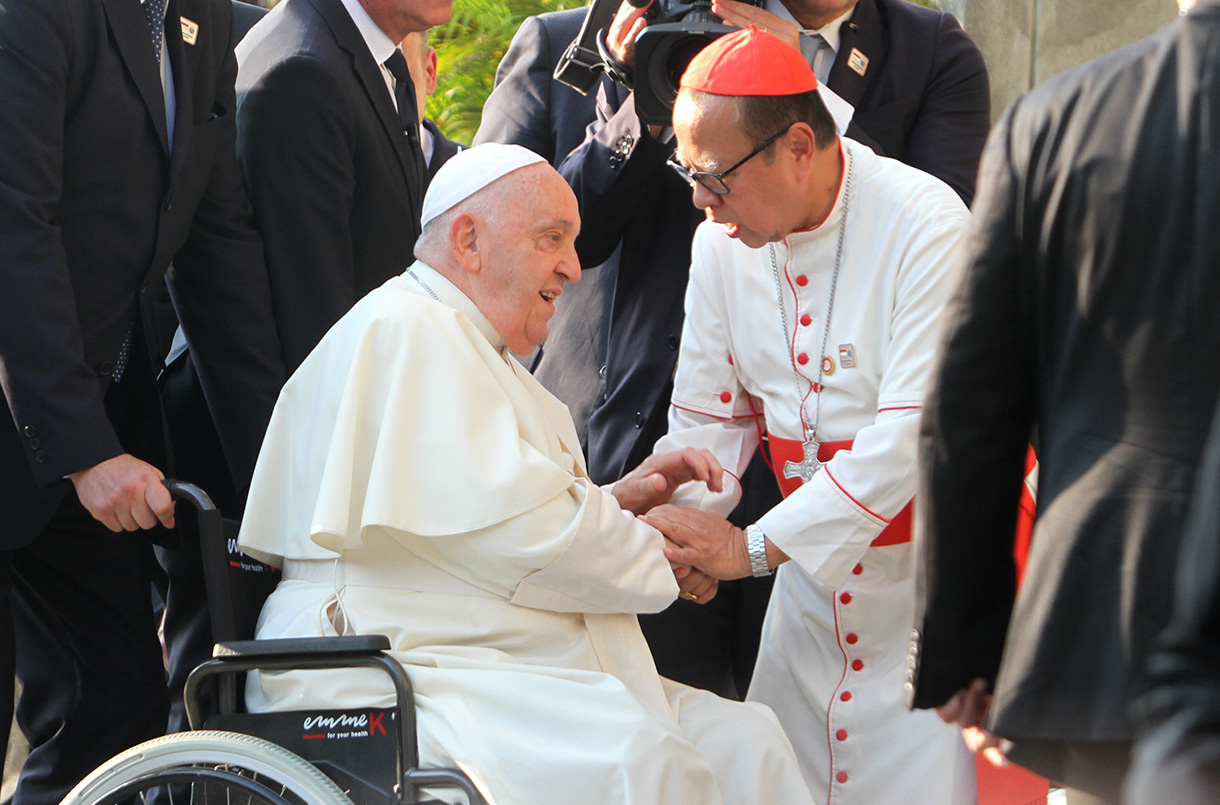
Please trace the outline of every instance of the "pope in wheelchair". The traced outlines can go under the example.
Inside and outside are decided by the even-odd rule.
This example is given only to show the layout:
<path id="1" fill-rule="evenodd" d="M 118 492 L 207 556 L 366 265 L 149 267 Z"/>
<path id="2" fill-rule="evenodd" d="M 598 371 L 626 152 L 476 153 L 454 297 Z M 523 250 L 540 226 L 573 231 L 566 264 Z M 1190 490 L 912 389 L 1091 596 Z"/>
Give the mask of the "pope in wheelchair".
<path id="1" fill-rule="evenodd" d="M 581 274 L 573 244 L 580 226 L 576 198 L 558 173 L 539 157 L 520 147 L 488 144 L 451 158 L 434 179 L 426 196 L 416 264 L 363 299 L 335 325 L 284 387 L 262 448 L 239 541 L 244 552 L 283 569 L 283 579 L 263 607 L 258 638 L 385 634 L 415 687 L 421 762 L 464 769 L 490 802 L 525 804 L 812 803 L 789 742 L 767 707 L 730 701 L 659 677 L 635 616 L 664 609 L 678 594 L 704 602 L 715 594 L 715 581 L 687 568 L 672 568 L 662 553 L 664 537 L 634 516 L 665 501 L 682 482 L 721 484 L 721 468 L 706 451 L 653 456 L 610 489 L 589 482 L 571 415 L 509 353 L 527 354 L 544 340 L 556 297 Z M 250 711 L 295 710 L 394 699 L 384 675 L 368 669 L 258 672 L 245 692 Z"/>

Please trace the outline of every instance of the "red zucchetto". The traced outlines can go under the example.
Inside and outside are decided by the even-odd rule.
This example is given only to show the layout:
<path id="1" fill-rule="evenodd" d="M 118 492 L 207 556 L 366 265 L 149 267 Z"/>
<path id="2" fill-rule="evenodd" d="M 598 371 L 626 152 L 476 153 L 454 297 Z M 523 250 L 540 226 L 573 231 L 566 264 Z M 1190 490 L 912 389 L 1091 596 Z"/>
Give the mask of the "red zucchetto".
<path id="1" fill-rule="evenodd" d="M 808 92 L 818 88 L 818 81 L 811 67 L 797 50 L 776 36 L 752 26 L 723 36 L 700 51 L 688 66 L 681 79 L 681 87 L 724 96 L 768 96 L 789 95 Z"/>

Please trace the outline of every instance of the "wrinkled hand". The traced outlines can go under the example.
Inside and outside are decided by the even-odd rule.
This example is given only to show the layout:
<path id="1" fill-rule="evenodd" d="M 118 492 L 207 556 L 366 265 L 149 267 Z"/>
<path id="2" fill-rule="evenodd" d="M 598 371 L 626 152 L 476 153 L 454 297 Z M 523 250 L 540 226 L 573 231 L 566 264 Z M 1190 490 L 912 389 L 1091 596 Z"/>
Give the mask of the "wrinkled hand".
<path id="1" fill-rule="evenodd" d="M 659 530 L 667 537 L 666 556 L 672 563 L 688 565 L 720 580 L 736 579 L 752 575 L 744 531 L 735 527 L 721 516 L 712 513 L 665 504 L 648 512 L 641 519 Z"/>
<path id="2" fill-rule="evenodd" d="M 706 604 L 714 598 L 718 590 L 718 580 L 690 566 L 678 564 L 671 562 L 671 567 L 679 586 L 681 597 L 699 604 Z M 666 547 L 678 547 L 671 541 L 666 539 Z"/>
<path id="3" fill-rule="evenodd" d="M 1003 739 L 980 726 L 985 720 L 992 702 L 992 695 L 987 692 L 987 682 L 980 678 L 974 680 L 969 687 L 958 692 L 944 704 L 936 708 L 937 712 L 941 719 L 947 723 L 955 723 L 963 728 L 963 739 L 970 750 L 976 754 L 981 754 L 994 766 L 1001 768 L 1008 766 L 1010 762 L 1006 757 L 1002 748 Z"/>
<path id="4" fill-rule="evenodd" d="M 69 475 L 80 501 L 93 517 L 114 532 L 153 528 L 159 522 L 167 527 L 174 527 L 174 503 L 163 483 L 164 476 L 159 469 L 129 454 L 122 454 L 81 471 Z"/>
<path id="5" fill-rule="evenodd" d="M 704 481 L 712 492 L 723 491 L 723 468 L 711 452 L 703 449 L 687 448 L 651 455 L 614 485 L 612 492 L 621 507 L 637 515 L 641 515 L 658 505 L 667 503 L 679 485 L 692 480 Z"/>
<path id="6" fill-rule="evenodd" d="M 648 4 L 643 8 L 637 8 L 625 1 L 621 5 L 606 35 L 606 43 L 611 55 L 622 64 L 629 67 L 633 64 L 636 37 L 643 31 L 647 24 L 644 17 Z"/>
<path id="7" fill-rule="evenodd" d="M 744 28 L 752 24 L 761 30 L 776 36 L 800 51 L 799 28 L 795 23 L 781 18 L 759 7 L 735 0 L 713 0 L 712 13 L 718 16 L 728 25 Z"/>

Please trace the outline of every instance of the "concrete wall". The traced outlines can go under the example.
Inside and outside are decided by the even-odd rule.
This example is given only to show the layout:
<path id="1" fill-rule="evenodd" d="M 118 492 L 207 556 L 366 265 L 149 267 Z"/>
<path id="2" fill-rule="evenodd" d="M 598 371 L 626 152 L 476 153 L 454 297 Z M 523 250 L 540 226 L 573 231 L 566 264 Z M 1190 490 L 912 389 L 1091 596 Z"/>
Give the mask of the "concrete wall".
<path id="1" fill-rule="evenodd" d="M 991 79 L 993 118 L 998 117 L 1015 97 L 1063 70 L 1131 43 L 1158 30 L 1171 22 L 1178 14 L 1176 0 L 941 0 L 942 9 L 955 14 L 984 53 Z"/>

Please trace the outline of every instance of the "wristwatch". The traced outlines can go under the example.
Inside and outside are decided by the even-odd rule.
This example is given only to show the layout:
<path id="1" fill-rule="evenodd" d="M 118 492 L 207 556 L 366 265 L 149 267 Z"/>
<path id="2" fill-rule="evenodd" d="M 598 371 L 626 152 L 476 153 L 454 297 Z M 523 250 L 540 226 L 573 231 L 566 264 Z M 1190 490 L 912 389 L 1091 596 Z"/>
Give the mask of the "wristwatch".
<path id="1" fill-rule="evenodd" d="M 747 548 L 753 577 L 761 577 L 769 575 L 773 572 L 768 566 L 766 554 L 766 537 L 762 530 L 755 524 L 746 526 Z"/>

